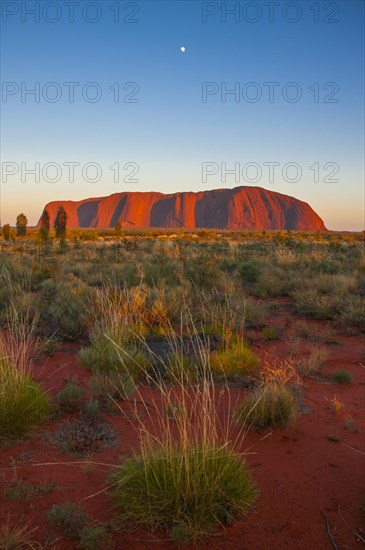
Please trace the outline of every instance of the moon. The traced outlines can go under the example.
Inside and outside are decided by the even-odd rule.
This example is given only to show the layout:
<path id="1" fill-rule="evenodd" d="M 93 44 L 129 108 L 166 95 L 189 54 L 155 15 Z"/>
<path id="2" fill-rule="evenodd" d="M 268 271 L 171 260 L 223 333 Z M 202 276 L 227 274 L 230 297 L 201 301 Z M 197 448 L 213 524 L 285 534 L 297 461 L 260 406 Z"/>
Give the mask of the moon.
<path id="1" fill-rule="evenodd" d="M 183 45 L 181 48 L 180 46 L 180 51 L 183 53 L 185 53 L 186 49 Z"/>

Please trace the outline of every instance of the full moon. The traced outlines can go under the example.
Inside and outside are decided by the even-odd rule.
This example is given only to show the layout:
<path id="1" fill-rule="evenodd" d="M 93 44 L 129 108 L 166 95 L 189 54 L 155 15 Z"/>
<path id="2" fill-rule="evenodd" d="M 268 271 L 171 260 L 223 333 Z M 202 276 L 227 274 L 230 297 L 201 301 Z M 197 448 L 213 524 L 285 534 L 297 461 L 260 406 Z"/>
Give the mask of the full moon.
<path id="1" fill-rule="evenodd" d="M 186 49 L 183 45 L 181 48 L 180 46 L 180 50 L 183 54 L 186 50 Z"/>

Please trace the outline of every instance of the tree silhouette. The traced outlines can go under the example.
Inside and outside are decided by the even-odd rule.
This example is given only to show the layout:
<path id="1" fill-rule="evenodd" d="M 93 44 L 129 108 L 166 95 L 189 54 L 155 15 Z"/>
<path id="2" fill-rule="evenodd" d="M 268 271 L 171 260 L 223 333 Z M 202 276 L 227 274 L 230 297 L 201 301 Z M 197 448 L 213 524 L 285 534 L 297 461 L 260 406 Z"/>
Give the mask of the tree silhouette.
<path id="1" fill-rule="evenodd" d="M 22 213 L 17 216 L 16 223 L 17 236 L 22 237 L 26 235 L 26 230 L 28 221 L 24 213 Z"/>
<path id="2" fill-rule="evenodd" d="M 10 226 L 9 224 L 5 224 L 2 229 L 3 235 L 5 240 L 8 241 L 10 240 Z"/>
<path id="3" fill-rule="evenodd" d="M 54 225 L 56 237 L 62 240 L 64 240 L 66 236 L 67 216 L 65 209 L 61 206 L 58 211 L 55 220 Z"/>
<path id="4" fill-rule="evenodd" d="M 47 210 L 44 210 L 41 217 L 40 222 L 40 227 L 39 232 L 40 238 L 43 242 L 47 241 L 49 237 L 50 225 L 50 218 Z"/>

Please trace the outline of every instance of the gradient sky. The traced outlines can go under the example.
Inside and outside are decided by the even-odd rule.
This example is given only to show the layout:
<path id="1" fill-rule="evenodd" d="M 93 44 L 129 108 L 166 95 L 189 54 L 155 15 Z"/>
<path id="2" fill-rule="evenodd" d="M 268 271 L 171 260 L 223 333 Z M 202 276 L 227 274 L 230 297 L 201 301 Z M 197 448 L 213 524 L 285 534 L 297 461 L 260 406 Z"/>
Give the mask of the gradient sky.
<path id="1" fill-rule="evenodd" d="M 105 0 L 98 2 L 30 1 L 2 1 L 1 37 L 2 85 L 1 108 L 1 159 L 2 163 L 1 222 L 14 224 L 17 213 L 24 211 L 30 224 L 36 224 L 46 202 L 62 199 L 79 199 L 125 191 L 193 191 L 241 185 L 255 185 L 294 196 L 309 203 L 322 218 L 330 230 L 363 230 L 364 221 L 364 1 L 245 2 L 155 1 L 121 2 Z M 88 181 L 97 173 L 91 167 L 83 177 L 82 168 L 88 163 L 98 163 L 102 173 L 99 182 Z M 95 82 L 103 94 L 99 101 L 90 102 L 83 97 L 82 88 L 91 100 L 96 89 L 92 86 L 84 88 L 90 82 Z M 38 103 L 32 95 L 22 97 L 21 90 L 34 88 L 39 82 L 40 94 Z M 284 165 L 295 162 L 301 169 L 301 178 L 295 182 L 294 168 L 290 168 L 286 179 Z M 203 82 L 213 82 L 215 93 L 202 100 Z M 43 177 L 44 168 L 49 162 L 60 165 L 59 181 L 49 181 L 57 175 L 51 166 Z M 69 89 L 64 82 L 78 82 L 73 103 L 69 102 Z M 25 172 L 36 164 L 40 165 L 40 182 Z M 229 95 L 222 101 L 223 87 L 239 89 L 240 96 Z M 203 178 L 202 165 L 208 161 L 216 173 Z M 229 169 L 240 168 L 237 176 L 227 174 L 225 183 L 221 163 Z M 115 91 L 108 89 L 117 81 L 120 91 L 120 102 L 113 101 Z M 276 82 L 274 101 L 269 101 L 269 88 L 265 83 Z M 68 162 L 76 162 L 74 183 L 69 178 Z M 114 173 L 109 167 L 116 163 L 120 166 L 119 181 L 114 181 Z M 279 163 L 270 182 L 268 162 Z M 255 171 L 250 162 L 260 166 L 261 177 L 254 183 Z M 289 102 L 297 88 L 303 95 L 298 102 Z M 139 168 L 134 182 L 127 178 L 136 164 Z M 134 102 L 122 101 L 138 87 Z M 39 9 L 39 21 L 24 9 Z M 224 9 L 239 8 L 239 13 L 224 15 Z M 263 94 L 257 102 L 248 101 L 258 91 Z M 336 164 L 340 171 L 326 182 Z M 74 10 L 74 22 L 70 21 L 71 6 Z M 51 102 L 58 89 L 59 101 Z M 319 168 L 317 182 L 313 166 Z M 292 81 L 296 87 L 286 87 Z"/>

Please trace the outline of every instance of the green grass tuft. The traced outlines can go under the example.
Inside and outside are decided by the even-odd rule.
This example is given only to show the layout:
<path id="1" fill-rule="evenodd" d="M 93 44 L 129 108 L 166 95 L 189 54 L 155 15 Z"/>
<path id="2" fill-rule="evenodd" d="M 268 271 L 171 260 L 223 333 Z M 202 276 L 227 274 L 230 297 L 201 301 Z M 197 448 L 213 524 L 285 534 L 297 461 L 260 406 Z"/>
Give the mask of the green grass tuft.
<path id="1" fill-rule="evenodd" d="M 341 371 L 337 371 L 332 374 L 332 378 L 335 382 L 343 384 L 351 384 L 352 382 L 352 377 L 351 373 L 346 370 L 339 370 Z"/>
<path id="2" fill-rule="evenodd" d="M 201 536 L 209 533 L 215 526 L 229 524 L 235 516 L 247 512 L 258 494 L 241 457 L 228 447 L 207 446 L 190 443 L 183 449 L 176 445 L 152 447 L 141 454 L 125 461 L 112 477 L 115 500 L 122 518 L 140 526 L 153 530 L 157 528 L 166 528 L 174 539 L 179 538 L 195 540 Z"/>
<path id="3" fill-rule="evenodd" d="M 236 409 L 235 414 L 237 421 L 246 423 L 259 430 L 263 430 L 267 428 L 279 426 L 285 426 L 295 419 L 296 411 L 296 405 L 294 396 L 292 391 L 284 385 L 275 383 L 270 383 L 259 388 L 243 403 Z"/>

